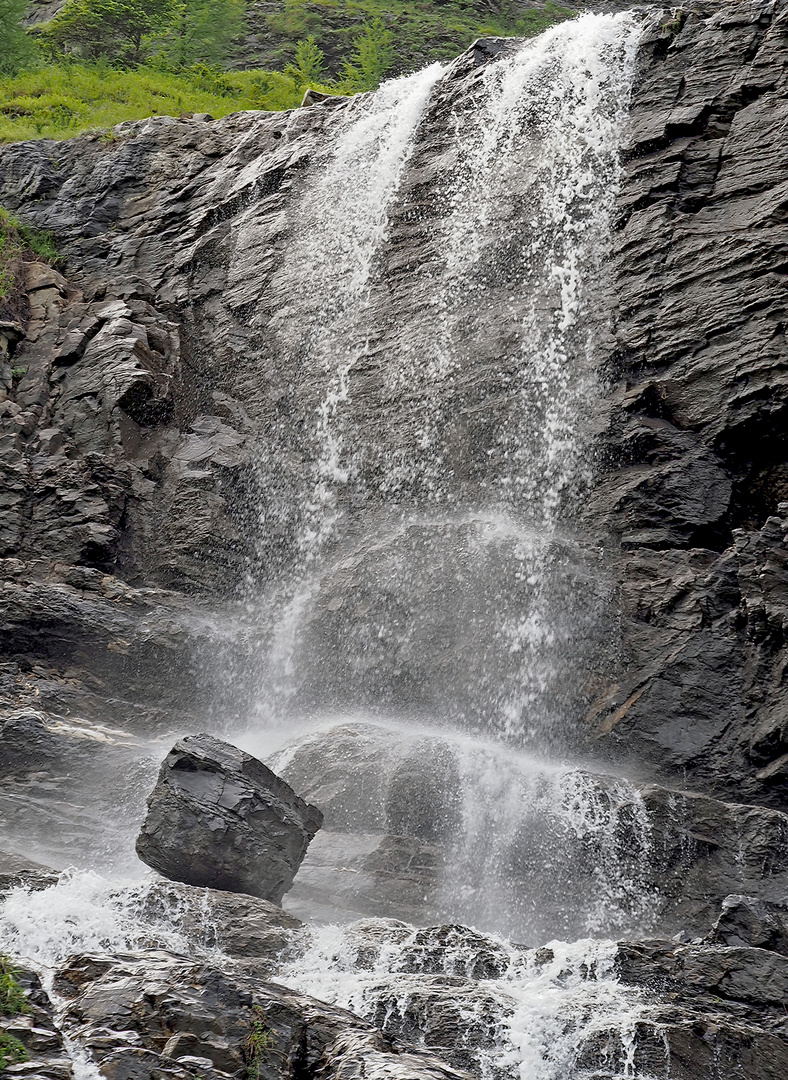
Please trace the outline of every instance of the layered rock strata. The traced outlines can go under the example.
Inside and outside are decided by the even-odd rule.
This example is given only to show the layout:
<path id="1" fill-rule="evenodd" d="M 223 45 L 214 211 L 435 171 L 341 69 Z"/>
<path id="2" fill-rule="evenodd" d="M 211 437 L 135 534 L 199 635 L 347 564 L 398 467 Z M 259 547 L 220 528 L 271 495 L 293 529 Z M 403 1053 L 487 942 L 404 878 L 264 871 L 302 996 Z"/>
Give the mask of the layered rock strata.
<path id="1" fill-rule="evenodd" d="M 54 234 L 66 258 L 58 271 L 32 263 L 25 268 L 29 315 L 24 326 L 4 332 L 0 419 L 3 657 L 4 822 L 35 855 L 30 820 L 52 824 L 52 851 L 90 836 L 100 811 L 86 800 L 64 806 L 57 787 L 101 758 L 104 789 L 139 811 L 142 794 L 120 783 L 157 733 L 202 727 L 208 698 L 226 701 L 228 714 L 245 715 L 253 692 L 236 677 L 258 653 L 238 593 L 248 581 L 271 582 L 293 561 L 292 492 L 300 487 L 321 387 L 277 346 L 277 318 L 288 302 L 286 209 L 301 195 L 308 161 L 321 159 L 349 105 L 335 102 L 285 115 L 242 114 L 216 122 L 159 118 L 61 144 L 39 142 L 0 149 L 0 202 Z M 639 1067 L 659 1077 L 669 1043 L 671 1076 L 782 1077 L 786 1072 L 784 859 L 788 748 L 784 695 L 788 515 L 784 247 L 787 4 L 758 1 L 667 11 L 650 19 L 640 50 L 610 269 L 609 423 L 600 440 L 600 484 L 586 514 L 594 538 L 603 537 L 622 609 L 620 644 L 594 678 L 583 746 L 638 773 L 653 820 L 663 827 L 665 863 L 682 922 L 698 940 L 635 942 L 620 948 L 619 977 L 654 994 L 654 1010 L 638 1029 Z M 179 957 L 75 959 L 68 1022 L 91 1045 L 106 1073 L 246 1069 L 243 1046 L 254 1026 L 253 991 L 232 983 L 225 1029 L 201 1042 L 192 1027 L 205 1019 L 202 974 Z M 326 860 L 323 879 L 363 869 L 370 901 L 395 866 L 403 905 L 418 918 L 458 812 L 452 798 L 435 813 L 423 796 L 438 770 L 448 791 L 455 776 L 437 759 L 399 762 L 366 848 L 337 848 Z M 442 133 L 448 116 L 499 47 L 482 45 L 466 56 L 430 107 L 380 260 L 391 280 L 369 299 L 382 326 L 421 303 L 430 290 L 432 188 L 455 164 Z M 273 1073 L 290 1052 L 312 1063 L 341 1030 L 336 1076 L 354 1074 L 359 1056 L 389 1055 L 396 1013 L 381 1014 L 379 1027 L 254 985 L 287 1030 L 273 1045 Z M 343 707 L 362 684 L 388 705 L 433 706 L 419 691 L 430 671 L 419 641 L 401 646 L 374 638 L 376 651 L 363 672 L 348 663 L 329 687 L 319 663 L 299 691 L 306 708 L 322 692 Z M 374 622 L 372 565 L 353 537 L 336 573 L 321 580 L 309 634 L 329 655 L 353 623 Z M 481 395 L 472 373 L 459 389 L 450 454 L 464 493 L 476 491 L 503 386 Z M 428 1031 L 447 1061 L 457 1052 L 452 1006 L 468 989 L 455 982 L 428 984 L 419 970 L 419 998 L 401 1027 L 410 1044 Z M 135 1010 L 151 986 L 177 1012 L 167 980 L 195 1013 L 177 1030 L 126 1028 L 105 1003 L 120 987 Z M 379 390 L 388 355 L 376 338 L 361 373 L 358 426 L 374 436 L 393 401 Z M 372 560 L 396 573 L 422 541 L 395 541 L 379 544 Z M 353 839 L 359 834 L 342 785 L 325 793 L 325 808 Z M 407 425 L 377 443 L 370 474 L 414 432 Z M 330 1033 L 304 1051 L 304 1010 L 329 1026 Z M 448 592 L 429 634 L 439 639 L 457 612 Z M 445 531 L 447 549 L 466 541 L 468 529 Z M 484 372 L 496 369 L 500 352 L 492 338 Z M 417 418 L 424 405 L 414 392 L 405 403 Z M 10 885 L 26 867 L 12 864 Z"/>

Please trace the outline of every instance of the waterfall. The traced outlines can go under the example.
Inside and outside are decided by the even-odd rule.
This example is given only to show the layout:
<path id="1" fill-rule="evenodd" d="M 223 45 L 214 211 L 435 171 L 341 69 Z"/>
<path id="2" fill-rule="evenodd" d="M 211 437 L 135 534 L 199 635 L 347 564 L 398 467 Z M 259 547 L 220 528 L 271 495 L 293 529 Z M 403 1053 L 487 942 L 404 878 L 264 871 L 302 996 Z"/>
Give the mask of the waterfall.
<path id="1" fill-rule="evenodd" d="M 639 28 L 632 16 L 589 16 L 555 27 L 533 43 L 502 43 L 501 56 L 474 72 L 436 67 L 386 85 L 334 125 L 334 147 L 307 177 L 291 218 L 292 242 L 271 289 L 283 302 L 274 321 L 279 359 L 303 381 L 303 434 L 297 451 L 308 464 L 294 484 L 272 475 L 265 459 L 261 487 L 263 548 L 281 541 L 284 526 L 269 521 L 288 505 L 291 562 L 262 595 L 261 621 L 276 611 L 260 673 L 260 724 L 329 712 L 388 712 L 498 733 L 517 745 L 544 750 L 562 746 L 586 703 L 603 637 L 607 582 L 597 549 L 584 538 L 579 512 L 593 474 L 592 432 L 599 418 L 599 370 L 605 337 L 604 269 L 617 176 L 618 144 Z M 424 181 L 425 158 L 438 142 L 441 166 Z"/>
<path id="2" fill-rule="evenodd" d="M 393 838 L 434 859 L 434 877 L 414 887 L 413 920 L 472 924 L 480 930 L 474 948 L 496 958 L 462 1015 L 482 1032 L 468 1059 L 484 1079 L 559 1080 L 580 1074 L 583 1045 L 603 1035 L 613 1046 L 609 1077 L 635 1077 L 632 1046 L 644 1003 L 617 981 L 611 936 L 650 927 L 659 903 L 651 887 L 649 818 L 633 785 L 578 765 L 576 733 L 610 638 L 604 555 L 583 529 L 582 510 L 593 479 L 606 336 L 605 269 L 616 189 L 619 145 L 640 31 L 636 16 L 584 15 L 528 42 L 489 41 L 451 66 L 435 65 L 326 112 L 317 144 L 279 211 L 287 251 L 260 287 L 255 321 L 287 386 L 286 402 L 261 437 L 254 521 L 260 555 L 247 598 L 248 616 L 263 642 L 253 679 L 256 707 L 241 729 L 221 733 L 266 761 L 327 815 L 285 906 L 347 922 L 384 878 L 374 876 Z M 75 873 L 36 897 L 16 889 L 0 913 L 0 933 L 7 946 L 49 971 L 72 950 L 116 951 L 154 946 L 209 955 L 179 927 L 177 910 L 153 923 L 145 910 L 147 886 Z M 429 931 L 386 921 L 313 928 L 310 947 L 281 971 L 281 981 L 407 1034 L 426 969 L 413 959 Z M 441 978 L 470 963 L 463 932 L 440 946 Z M 359 879 L 319 905 L 310 887 L 326 869 Z"/>
<path id="3" fill-rule="evenodd" d="M 610 637 L 605 559 L 582 525 L 582 507 L 593 479 L 593 433 L 599 423 L 607 309 L 605 271 L 619 166 L 618 151 L 639 34 L 639 20 L 628 15 L 582 16 L 528 42 L 494 42 L 495 56 L 475 69 L 466 59 L 391 82 L 334 120 L 329 144 L 308 170 L 290 215 L 291 240 L 271 288 L 282 301 L 275 325 L 280 362 L 300 373 L 305 404 L 299 452 L 307 463 L 286 499 L 266 472 L 261 535 L 266 541 L 266 506 L 293 505 L 289 564 L 257 602 L 261 621 L 273 617 L 259 674 L 259 709 L 243 739 L 247 749 L 269 759 L 283 737 L 287 747 L 273 762 L 289 781 L 320 805 L 329 795 L 314 779 L 329 758 L 346 788 L 362 781 L 382 793 L 388 816 L 346 794 L 353 811 L 326 828 L 356 831 L 374 818 L 391 833 L 421 827 L 397 818 L 397 790 L 428 783 L 410 764 L 421 755 L 439 762 L 428 785 L 432 801 L 444 806 L 446 859 L 434 913 L 526 939 L 611 933 L 649 924 L 656 907 L 647 882 L 648 820 L 634 789 L 621 780 L 602 788 L 587 771 L 555 771 L 541 759 L 569 757 Z M 566 888 L 561 875 L 572 865 L 572 885 Z"/>

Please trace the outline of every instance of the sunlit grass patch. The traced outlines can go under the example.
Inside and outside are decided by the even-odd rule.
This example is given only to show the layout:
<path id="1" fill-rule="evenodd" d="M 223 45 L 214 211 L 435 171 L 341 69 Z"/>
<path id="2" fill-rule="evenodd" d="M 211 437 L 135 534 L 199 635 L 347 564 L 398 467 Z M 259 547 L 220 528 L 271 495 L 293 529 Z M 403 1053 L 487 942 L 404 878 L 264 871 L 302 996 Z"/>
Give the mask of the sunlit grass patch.
<path id="1" fill-rule="evenodd" d="M 178 116 L 184 113 L 208 113 L 217 118 L 244 109 L 279 110 L 298 106 L 304 90 L 289 76 L 276 72 L 247 71 L 226 73 L 200 68 L 181 74 L 166 73 L 151 69 L 121 70 L 107 66 L 71 63 L 66 65 L 51 65 L 0 80 L 0 142 L 43 138 L 64 139 L 89 130 L 106 130 L 121 122 L 160 115 Z"/>

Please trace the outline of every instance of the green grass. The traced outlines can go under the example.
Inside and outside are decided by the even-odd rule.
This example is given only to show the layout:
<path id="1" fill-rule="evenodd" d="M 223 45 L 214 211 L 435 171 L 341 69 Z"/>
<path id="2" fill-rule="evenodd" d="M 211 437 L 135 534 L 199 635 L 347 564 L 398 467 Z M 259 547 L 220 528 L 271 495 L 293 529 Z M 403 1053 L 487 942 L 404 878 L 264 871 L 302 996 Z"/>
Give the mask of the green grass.
<path id="1" fill-rule="evenodd" d="M 0 143 L 42 138 L 65 139 L 87 131 L 105 132 L 121 122 L 154 116 L 206 112 L 217 118 L 246 108 L 276 111 L 298 106 L 306 87 L 284 71 L 242 68 L 250 64 L 283 69 L 293 58 L 298 42 L 312 34 L 325 55 L 326 69 L 323 77 L 329 84 L 341 75 L 344 62 L 353 54 L 354 38 L 363 23 L 379 17 L 394 34 L 395 60 L 390 75 L 413 71 L 435 60 L 450 60 L 481 36 L 532 36 L 575 12 L 549 0 L 540 8 L 504 8 L 503 13 L 486 15 L 459 0 L 439 4 L 425 0 L 284 0 L 278 12 L 250 12 L 255 46 L 243 45 L 235 60 L 241 69 L 225 72 L 202 67 L 178 74 L 145 67 L 121 70 L 104 63 L 66 62 L 43 64 L 15 76 L 0 78 Z"/>
<path id="2" fill-rule="evenodd" d="M 0 954 L 0 1015 L 9 1016 L 15 1016 L 29 1011 L 26 995 L 14 977 L 18 974 L 9 957 Z"/>
<path id="3" fill-rule="evenodd" d="M 4 1072 L 8 1066 L 22 1063 L 29 1060 L 29 1055 L 26 1049 L 22 1043 L 12 1035 L 0 1032 L 0 1073 Z"/>
<path id="4" fill-rule="evenodd" d="M 206 112 L 217 118 L 232 112 L 248 109 L 280 110 L 294 107 L 300 103 L 303 91 L 292 78 L 277 72 L 245 71 L 222 73 L 204 69 L 183 74 L 169 74 L 149 69 L 117 70 L 107 66 L 71 63 L 62 65 L 50 65 L 0 80 L 0 142 L 45 138 L 62 139 L 90 130 L 106 130 L 123 121 L 162 115 L 177 116 L 182 113 Z"/>

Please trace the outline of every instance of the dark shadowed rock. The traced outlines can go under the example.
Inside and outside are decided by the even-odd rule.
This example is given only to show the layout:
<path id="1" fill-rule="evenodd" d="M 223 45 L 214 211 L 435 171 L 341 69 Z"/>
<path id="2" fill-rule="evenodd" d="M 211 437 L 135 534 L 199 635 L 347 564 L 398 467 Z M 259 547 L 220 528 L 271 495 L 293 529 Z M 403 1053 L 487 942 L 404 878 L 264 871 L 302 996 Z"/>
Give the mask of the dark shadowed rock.
<path id="1" fill-rule="evenodd" d="M 172 880 L 235 892 L 244 892 L 278 903 L 293 881 L 311 839 L 322 825 L 322 813 L 296 795 L 290 787 L 262 763 L 232 746 L 206 735 L 189 736 L 178 742 L 163 763 L 157 783 L 148 801 L 148 813 L 137 841 L 137 852 L 143 861 Z"/>
<path id="2" fill-rule="evenodd" d="M 649 863 L 654 886 L 663 899 L 664 907 L 658 924 L 662 932 L 673 933 L 676 929 L 703 935 L 712 924 L 722 901 L 734 891 L 746 891 L 773 899 L 788 895 L 788 815 L 762 807 L 723 802 L 700 794 L 650 785 L 642 789 L 643 802 L 648 812 L 651 849 Z"/>
<path id="3" fill-rule="evenodd" d="M 652 941 L 620 944 L 616 966 L 622 983 L 646 987 L 652 1003 L 636 1025 L 635 1075 L 654 1075 L 679 1080 L 692 1080 L 741 1076 L 753 1080 L 779 1080 L 788 1074 L 788 1043 L 784 1020 L 784 1003 L 788 985 L 788 959 L 757 948 L 724 948 L 706 945 L 678 945 L 674 942 Z"/>
<path id="4" fill-rule="evenodd" d="M 729 946 L 751 946 L 772 951 L 788 957 L 788 905 L 773 904 L 752 896 L 732 895 L 725 898 L 720 914 L 707 941 Z"/>
<path id="5" fill-rule="evenodd" d="M 41 713 L 28 709 L 10 713 L 0 719 L 0 773 L 3 777 L 47 770 L 55 759 L 63 756 L 68 740 L 59 737 L 50 729 Z"/>

